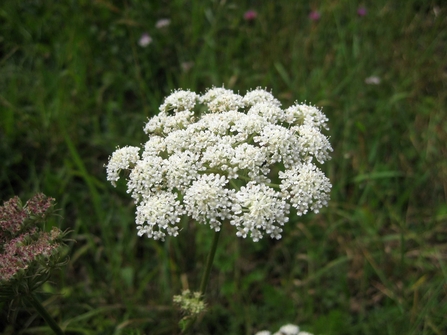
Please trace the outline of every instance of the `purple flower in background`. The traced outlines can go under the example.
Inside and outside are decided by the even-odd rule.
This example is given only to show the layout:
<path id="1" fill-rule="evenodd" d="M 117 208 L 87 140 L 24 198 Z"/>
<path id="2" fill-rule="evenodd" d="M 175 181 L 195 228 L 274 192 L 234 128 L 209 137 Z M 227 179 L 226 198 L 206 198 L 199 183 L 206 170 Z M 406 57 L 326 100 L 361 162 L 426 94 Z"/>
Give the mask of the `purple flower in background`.
<path id="1" fill-rule="evenodd" d="M 366 8 L 362 6 L 363 7 L 359 7 L 357 10 L 358 17 L 359 16 L 361 17 L 366 16 L 367 12 Z"/>
<path id="2" fill-rule="evenodd" d="M 138 43 L 141 47 L 145 47 L 149 45 L 152 41 L 152 39 L 148 33 L 143 33 L 140 38 L 138 42 Z"/>
<path id="3" fill-rule="evenodd" d="M 194 62 L 190 61 L 188 62 L 183 62 L 181 63 L 181 67 L 183 71 L 183 72 L 187 72 L 194 66 Z"/>
<path id="4" fill-rule="evenodd" d="M 249 10 L 244 13 L 244 19 L 247 21 L 252 21 L 256 19 L 257 17 L 257 12 L 253 10 Z"/>
<path id="5" fill-rule="evenodd" d="M 318 11 L 311 11 L 309 15 L 309 18 L 313 21 L 318 21 L 320 19 L 321 15 Z"/>
<path id="6" fill-rule="evenodd" d="M 157 21 L 155 26 L 158 30 L 159 29 L 169 26 L 171 22 L 171 20 L 169 19 L 163 18 L 165 19 L 161 19 Z"/>
<path id="7" fill-rule="evenodd" d="M 381 81 L 380 77 L 376 76 L 371 76 L 365 79 L 365 83 L 369 85 L 378 85 L 382 82 Z"/>

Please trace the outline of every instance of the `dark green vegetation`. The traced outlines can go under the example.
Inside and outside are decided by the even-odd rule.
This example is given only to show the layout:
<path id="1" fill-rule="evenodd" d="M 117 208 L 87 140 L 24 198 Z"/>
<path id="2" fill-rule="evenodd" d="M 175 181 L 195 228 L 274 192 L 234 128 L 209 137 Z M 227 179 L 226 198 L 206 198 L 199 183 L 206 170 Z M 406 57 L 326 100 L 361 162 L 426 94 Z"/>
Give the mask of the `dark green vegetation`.
<path id="1" fill-rule="evenodd" d="M 25 200 L 38 191 L 57 199 L 60 217 L 53 223 L 72 230 L 73 243 L 67 252 L 71 259 L 64 272 L 55 273 L 51 283 L 40 297 L 59 324 L 71 334 L 174 334 L 180 317 L 172 303 L 172 297 L 188 285 L 197 289 L 213 232 L 201 224 L 185 227 L 178 238 L 160 242 L 136 237 L 133 206 L 123 183 L 115 190 L 106 180 L 104 165 L 116 147 L 145 141 L 142 127 L 172 89 L 182 87 L 200 92 L 213 85 L 235 89 L 244 94 L 248 88 L 267 87 L 287 106 L 298 100 L 322 106 L 329 119 L 333 159 L 323 167 L 334 184 L 330 206 L 318 215 L 292 218 L 281 241 L 265 239 L 258 243 L 237 238 L 232 227 L 224 227 L 208 291 L 209 311 L 201 321 L 198 334 L 251 334 L 260 329 L 276 330 L 285 323 L 293 322 L 316 334 L 447 334 L 447 44 L 447 6 L 441 1 L 374 1 L 363 18 L 357 15 L 357 3 L 346 0 L 327 1 L 318 9 L 322 16 L 316 23 L 307 18 L 312 7 L 299 1 L 86 1 L 29 1 L 3 0 L 0 7 L 0 201 L 18 195 Z M 20 309 L 14 330 L 29 334 L 50 334 L 49 328 L 31 311 Z M 149 32 L 154 41 L 143 49 L 137 42 L 143 32 Z M 244 11 L 253 8 L 259 15 L 252 23 L 243 20 Z M 0 333 L 6 324 L 7 304 L 1 304 Z M 156 21 L 168 17 L 172 24 L 162 29 L 155 29 Z M 367 85 L 364 78 L 378 76 L 380 85 Z M 15 332 L 10 325 L 6 334 Z"/>

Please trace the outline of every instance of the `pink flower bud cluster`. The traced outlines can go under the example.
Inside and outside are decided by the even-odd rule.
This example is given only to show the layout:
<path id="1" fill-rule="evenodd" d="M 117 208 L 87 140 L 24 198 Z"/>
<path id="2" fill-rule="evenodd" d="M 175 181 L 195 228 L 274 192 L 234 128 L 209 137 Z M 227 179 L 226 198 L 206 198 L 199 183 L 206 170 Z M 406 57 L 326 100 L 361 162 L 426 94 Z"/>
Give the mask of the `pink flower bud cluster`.
<path id="1" fill-rule="evenodd" d="M 3 203 L 5 204 L 0 208 L 0 242 L 4 242 L 8 233 L 13 235 L 17 234 L 20 230 L 28 215 L 25 211 L 20 209 L 21 205 L 19 197 L 15 197 Z"/>
<path id="2" fill-rule="evenodd" d="M 10 280 L 19 272 L 26 269 L 34 262 L 47 259 L 53 255 L 62 244 L 62 232 L 54 226 L 51 232 L 41 232 L 35 224 L 44 219 L 49 213 L 55 200 L 42 194 L 38 194 L 32 197 L 23 207 L 19 198 L 14 197 L 4 203 L 0 210 L 0 282 Z"/>

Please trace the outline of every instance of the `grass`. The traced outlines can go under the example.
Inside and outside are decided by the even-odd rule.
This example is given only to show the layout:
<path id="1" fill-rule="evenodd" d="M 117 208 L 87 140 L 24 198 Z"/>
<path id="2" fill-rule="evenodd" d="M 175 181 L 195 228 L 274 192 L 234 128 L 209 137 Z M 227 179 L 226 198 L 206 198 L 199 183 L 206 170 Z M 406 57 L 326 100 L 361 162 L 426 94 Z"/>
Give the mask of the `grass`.
<path id="1" fill-rule="evenodd" d="M 178 238 L 161 243 L 137 237 L 134 225 L 134 209 L 122 183 L 116 190 L 106 182 L 104 165 L 116 147 L 144 141 L 143 125 L 171 90 L 180 87 L 200 92 L 213 85 L 227 87 L 244 93 L 248 88 L 267 87 L 286 105 L 305 100 L 323 108 L 330 120 L 330 138 L 335 153 L 325 169 L 333 184 L 331 205 L 320 214 L 292 218 L 281 241 L 264 240 L 258 243 L 236 238 L 232 228 L 223 229 L 209 288 L 209 311 L 201 322 L 197 334 L 252 334 L 261 329 L 275 330 L 285 323 L 295 323 L 315 334 L 443 334 L 447 332 L 447 154 L 447 71 L 447 7 L 440 1 L 374 1 L 363 18 L 355 14 L 360 3 L 343 0 L 329 1 L 315 8 L 303 2 L 211 1 L 85 1 L 55 2 L 5 0 L 0 6 L 0 180 L 0 198 L 3 202 L 15 194 L 25 199 L 39 191 L 56 198 L 61 212 L 56 224 L 73 230 L 71 236 L 75 241 L 67 251 L 71 260 L 64 273 L 55 273 L 52 285 L 45 285 L 41 298 L 60 325 L 70 334 L 175 334 L 180 315 L 172 306 L 172 296 L 187 286 L 197 288 L 213 232 L 202 226 L 188 226 Z M 21 307 L 15 326 L 7 323 L 7 303 L 2 303 L 0 326 L 6 334 L 50 334 L 49 330 L 29 307 Z M 144 49 L 138 45 L 138 38 L 147 31 L 154 41 Z M 252 22 L 243 21 L 243 12 L 254 8 L 259 16 Z M 164 29 L 154 28 L 157 19 L 170 18 L 172 23 Z M 312 23 L 307 14 L 314 8 L 321 12 L 321 20 Z M 380 85 L 365 85 L 365 77 L 379 76 Z"/>

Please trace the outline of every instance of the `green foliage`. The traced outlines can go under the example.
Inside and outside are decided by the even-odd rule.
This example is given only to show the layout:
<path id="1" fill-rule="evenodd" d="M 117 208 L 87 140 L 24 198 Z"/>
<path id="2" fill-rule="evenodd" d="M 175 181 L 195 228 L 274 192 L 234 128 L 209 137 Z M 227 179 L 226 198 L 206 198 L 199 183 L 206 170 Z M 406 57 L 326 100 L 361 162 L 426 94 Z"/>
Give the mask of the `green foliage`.
<path id="1" fill-rule="evenodd" d="M 281 241 L 265 240 L 256 243 L 236 238 L 232 226 L 223 229 L 208 290 L 207 305 L 209 309 L 196 332 L 200 334 L 252 334 L 261 329 L 278 329 L 281 324 L 295 323 L 316 334 L 442 334 L 447 332 L 447 265 L 446 260 L 447 237 L 446 85 L 447 7 L 440 1 L 374 1 L 362 18 L 356 12 L 360 2 L 341 0 L 329 1 L 316 8 L 299 1 L 136 1 L 88 0 L 52 2 L 4 0 L 0 6 L 0 191 L 2 202 L 14 195 L 26 198 L 39 191 L 57 199 L 62 229 L 71 229 L 70 264 L 52 278 L 56 295 L 43 303 L 65 331 L 75 334 L 172 334 L 178 331 L 177 324 L 181 316 L 172 303 L 172 297 L 187 288 L 197 289 L 214 232 L 186 221 L 179 237 L 162 243 L 135 236 L 134 208 L 122 183 L 115 190 L 106 182 L 104 165 L 115 147 L 144 142 L 142 127 L 147 118 L 155 114 L 165 95 L 177 87 L 199 91 L 216 84 L 244 92 L 257 86 L 268 87 L 286 105 L 305 100 L 323 108 L 330 120 L 330 140 L 334 148 L 333 159 L 324 167 L 334 186 L 330 206 L 318 215 L 292 216 Z M 38 334 L 51 333 L 30 311 L 18 310 L 16 325 L 7 327 L 7 306 L 0 303 L 4 316 L 0 316 L 0 329 Z M 252 8 L 259 14 L 254 21 L 245 22 L 242 14 Z M 145 48 L 137 42 L 146 31 L 154 40 Z M 172 20 L 169 26 L 157 30 L 155 23 L 164 17 Z M 310 21 L 308 13 L 316 9 L 321 13 L 320 21 Z M 381 84 L 368 86 L 364 79 L 377 75 Z"/>

